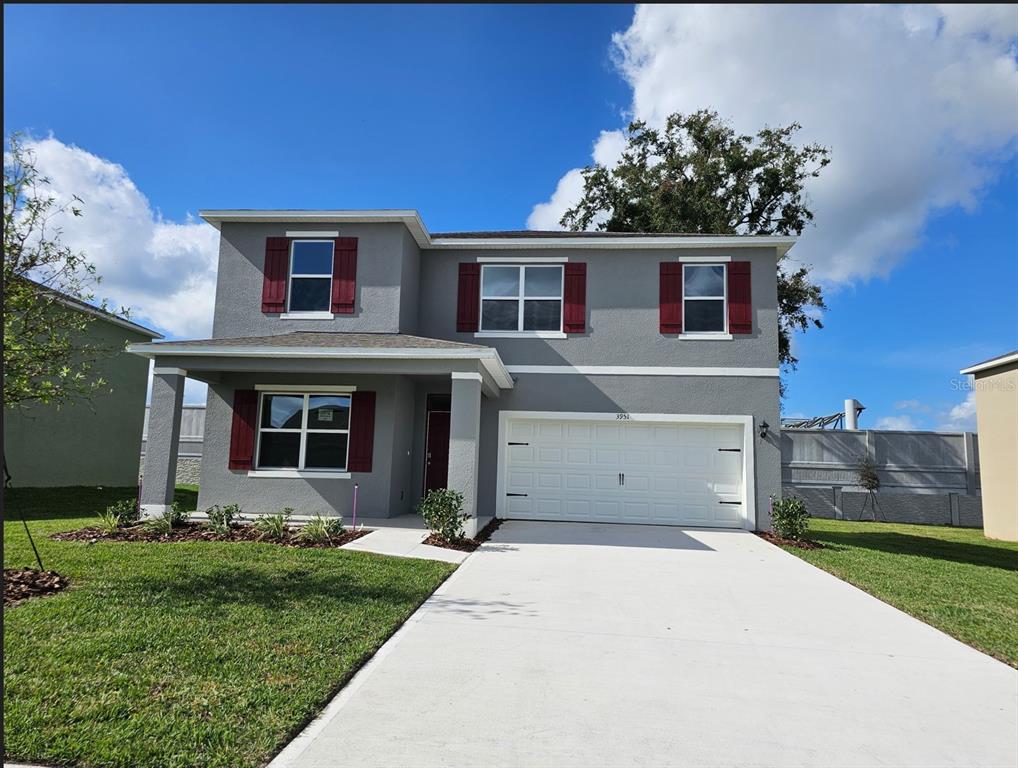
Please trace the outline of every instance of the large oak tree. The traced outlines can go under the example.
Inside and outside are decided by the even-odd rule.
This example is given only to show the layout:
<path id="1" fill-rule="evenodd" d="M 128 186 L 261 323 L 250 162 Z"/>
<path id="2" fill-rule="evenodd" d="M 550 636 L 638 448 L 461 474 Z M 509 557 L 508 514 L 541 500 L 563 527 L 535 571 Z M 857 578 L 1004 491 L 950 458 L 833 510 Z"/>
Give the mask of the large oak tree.
<path id="1" fill-rule="evenodd" d="M 764 128 L 754 136 L 737 134 L 715 111 L 701 110 L 688 115 L 672 114 L 659 131 L 639 120 L 630 124 L 626 134 L 627 145 L 618 164 L 610 167 L 598 164 L 583 169 L 584 187 L 582 199 L 562 216 L 561 225 L 575 231 L 594 229 L 603 231 L 712 234 L 799 235 L 813 218 L 804 189 L 809 179 L 817 177 L 830 160 L 830 149 L 816 144 L 797 146 L 793 138 L 801 127 L 796 123 L 780 128 Z M 826 308 L 821 287 L 812 282 L 807 265 L 790 266 L 783 256 L 778 265 L 779 361 L 787 370 L 796 368 L 797 358 L 791 353 L 791 332 L 823 327 L 817 312 Z"/>

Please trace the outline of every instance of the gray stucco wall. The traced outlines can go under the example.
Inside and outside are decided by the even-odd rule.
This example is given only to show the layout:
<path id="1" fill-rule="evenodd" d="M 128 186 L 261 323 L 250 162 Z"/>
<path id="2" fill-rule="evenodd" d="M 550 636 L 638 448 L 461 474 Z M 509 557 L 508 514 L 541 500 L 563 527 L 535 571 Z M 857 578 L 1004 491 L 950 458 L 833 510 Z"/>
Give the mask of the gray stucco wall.
<path id="1" fill-rule="evenodd" d="M 23 409 L 7 409 L 4 414 L 4 444 L 7 462 L 14 487 L 90 485 L 133 486 L 137 483 L 149 364 L 146 359 L 122 351 L 112 357 L 100 360 L 93 369 L 95 374 L 104 378 L 109 385 L 87 401 L 78 401 L 60 406 L 33 405 Z M 97 318 L 87 329 L 89 343 L 120 346 L 125 344 L 151 341 L 150 337 Z"/>
<path id="2" fill-rule="evenodd" d="M 298 330 L 412 333 L 496 347 L 506 365 L 708 366 L 777 368 L 776 254 L 774 249 L 614 250 L 421 251 L 402 224 L 316 225 L 222 224 L 214 337 L 278 334 Z M 360 515 L 385 516 L 409 511 L 419 498 L 423 479 L 425 397 L 428 392 L 450 392 L 448 366 L 442 378 L 419 374 L 407 379 L 394 363 L 373 363 L 375 375 L 325 361 L 299 361 L 320 374 L 285 374 L 287 361 L 236 361 L 211 384 L 199 504 L 237 503 L 248 512 L 271 512 L 288 505 L 307 513 L 336 509 L 348 516 L 353 480 L 302 480 L 254 478 L 226 469 L 233 389 L 266 382 L 255 367 L 272 367 L 277 383 L 363 384 L 378 393 L 373 472 L 360 478 Z M 511 410 L 751 415 L 757 425 L 764 419 L 776 429 L 778 422 L 778 378 L 539 375 L 518 375 L 515 389 L 481 403 L 478 516 L 489 517 L 495 510 L 498 411 Z M 566 257 L 587 263 L 587 331 L 561 339 L 476 338 L 472 333 L 457 333 L 455 322 L 459 263 L 493 256 Z M 359 237 L 356 313 L 325 321 L 288 321 L 260 313 L 265 238 L 299 230 L 314 231 L 337 229 L 341 235 Z M 689 257 L 727 258 L 752 261 L 754 332 L 727 340 L 688 340 L 659 334 L 659 263 Z M 766 441 L 756 440 L 756 497 L 759 523 L 765 526 L 768 496 L 780 493 L 780 450 L 774 432 Z M 196 370 L 186 358 L 164 364 Z"/>
<path id="3" fill-rule="evenodd" d="M 511 256 L 512 252 L 484 251 L 424 251 L 422 258 L 419 322 L 419 335 L 495 346 L 506 365 L 616 365 L 777 367 L 777 315 L 776 252 L 771 248 L 733 250 L 718 249 L 595 251 L 581 249 L 519 252 L 528 257 L 563 257 L 587 263 L 587 318 L 585 334 L 570 334 L 567 339 L 475 338 L 473 333 L 456 332 L 456 305 L 459 262 L 475 262 L 479 256 Z M 683 339 L 659 333 L 659 264 L 663 261 L 677 261 L 688 256 L 724 257 L 752 261 L 752 294 L 755 317 L 753 333 L 736 335 L 733 339 L 712 341 Z"/>
<path id="4" fill-rule="evenodd" d="M 401 322 L 409 323 L 416 315 L 416 291 L 412 284 L 401 290 L 401 277 L 413 278 L 416 270 L 414 252 L 405 253 L 408 246 L 416 247 L 402 224 L 351 224 L 347 225 L 249 224 L 222 223 L 221 232 L 213 337 L 226 338 L 273 335 L 298 331 L 398 332 Z M 261 303 L 266 238 L 300 230 L 309 231 L 339 231 L 341 237 L 358 237 L 358 256 L 354 315 L 337 315 L 334 320 L 283 320 L 277 315 L 261 313 Z"/>
<path id="5" fill-rule="evenodd" d="M 246 514 L 261 514 L 277 512 L 284 507 L 292 507 L 300 514 L 341 514 L 348 520 L 352 510 L 353 483 L 359 483 L 358 516 L 386 517 L 409 511 L 411 472 L 409 454 L 411 448 L 413 393 L 408 383 L 396 376 L 344 375 L 339 382 L 335 376 L 301 375 L 274 376 L 270 383 L 319 385 L 340 383 L 376 392 L 376 406 L 372 472 L 353 473 L 351 479 L 301 479 L 249 477 L 246 471 L 229 470 L 228 465 L 234 389 L 250 389 L 267 381 L 264 374 L 225 374 L 220 382 L 209 384 L 205 438 L 198 505 L 200 510 L 215 504 L 237 503 Z"/>

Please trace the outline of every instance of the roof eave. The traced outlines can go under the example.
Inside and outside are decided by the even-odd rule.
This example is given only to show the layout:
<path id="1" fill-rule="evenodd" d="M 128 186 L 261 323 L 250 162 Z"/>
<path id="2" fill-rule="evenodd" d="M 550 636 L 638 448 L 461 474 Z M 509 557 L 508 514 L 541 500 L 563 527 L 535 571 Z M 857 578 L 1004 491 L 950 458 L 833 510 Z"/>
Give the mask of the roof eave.
<path id="1" fill-rule="evenodd" d="M 244 209 L 212 209 L 199 211 L 199 216 L 218 230 L 223 222 L 276 223 L 403 223 L 411 233 L 420 248 L 428 248 L 431 241 L 430 236 L 418 212 L 412 209 L 344 210 L 266 210 Z"/>
<path id="2" fill-rule="evenodd" d="M 459 349 L 412 348 L 404 347 L 385 348 L 331 347 L 257 347 L 175 344 L 171 342 L 157 343 L 136 343 L 128 346 L 128 352 L 151 359 L 163 356 L 186 357 L 282 358 L 291 357 L 329 359 L 419 359 L 478 360 L 501 389 L 513 389 L 513 380 L 495 348 Z"/>
<path id="3" fill-rule="evenodd" d="M 959 371 L 960 375 L 970 375 L 1003 366 L 1018 362 L 1018 351 L 1005 355 L 970 366 Z"/>
<path id="4" fill-rule="evenodd" d="M 340 224 L 347 223 L 404 223 L 420 248 L 434 250 L 481 250 L 560 249 L 614 250 L 634 248 L 652 249 L 723 248 L 774 247 L 783 255 L 797 242 L 797 237 L 768 235 L 655 237 L 550 237 L 432 238 L 418 212 L 412 209 L 342 210 L 266 210 L 244 209 L 211 209 L 198 211 L 201 218 L 219 230 L 223 222 Z"/>
<path id="5" fill-rule="evenodd" d="M 775 247 L 781 256 L 796 244 L 797 238 L 784 236 L 714 236 L 692 237 L 650 237 L 600 238 L 445 238 L 431 239 L 432 249 L 469 250 L 566 249 L 601 249 L 605 250 L 636 249 L 748 248 Z"/>

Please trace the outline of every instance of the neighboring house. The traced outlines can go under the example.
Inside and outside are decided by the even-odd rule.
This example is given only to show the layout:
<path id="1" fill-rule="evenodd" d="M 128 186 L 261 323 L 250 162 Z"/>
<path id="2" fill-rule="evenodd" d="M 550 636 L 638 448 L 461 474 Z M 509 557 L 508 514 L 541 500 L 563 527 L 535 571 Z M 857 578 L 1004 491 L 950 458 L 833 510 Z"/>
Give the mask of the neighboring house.
<path id="1" fill-rule="evenodd" d="M 35 404 L 6 410 L 4 414 L 4 443 L 6 463 L 15 487 L 68 486 L 137 486 L 139 455 L 148 382 L 148 362 L 126 351 L 127 345 L 163 338 L 159 333 L 70 297 L 62 297 L 61 303 L 97 318 L 86 327 L 84 343 L 125 349 L 97 361 L 93 367 L 93 375 L 104 379 L 108 384 L 89 398 L 73 401 L 59 406 Z"/>
<path id="2" fill-rule="evenodd" d="M 980 451 L 984 534 L 989 537 L 1018 542 L 1018 350 L 1011 352 L 964 369 L 959 373 L 974 376 L 975 394 Z"/>
<path id="3" fill-rule="evenodd" d="M 547 232 L 480 232 L 429 234 L 415 211 L 233 211 L 204 211 L 202 216 L 222 233 L 212 339 L 133 345 L 132 351 L 155 360 L 143 499 L 146 514 L 159 514 L 171 502 L 185 377 L 209 382 L 199 506 L 237 502 L 246 513 L 270 513 L 289 506 L 301 513 L 350 514 L 356 483 L 361 517 L 408 514 L 426 489 L 448 487 L 463 493 L 470 535 L 490 517 L 755 528 L 769 527 L 769 498 L 780 494 L 777 261 L 796 241 L 785 236 L 702 236 Z"/>

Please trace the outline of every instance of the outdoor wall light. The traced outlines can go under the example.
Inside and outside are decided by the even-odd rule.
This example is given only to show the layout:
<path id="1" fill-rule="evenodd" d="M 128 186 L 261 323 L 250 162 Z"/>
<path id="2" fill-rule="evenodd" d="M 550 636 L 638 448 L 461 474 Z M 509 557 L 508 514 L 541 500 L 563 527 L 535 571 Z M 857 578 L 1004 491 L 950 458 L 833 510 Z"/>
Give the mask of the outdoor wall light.
<path id="1" fill-rule="evenodd" d="M 768 435 L 769 427 L 768 423 L 765 419 L 759 426 L 759 435 L 761 439 L 766 439 Z"/>

